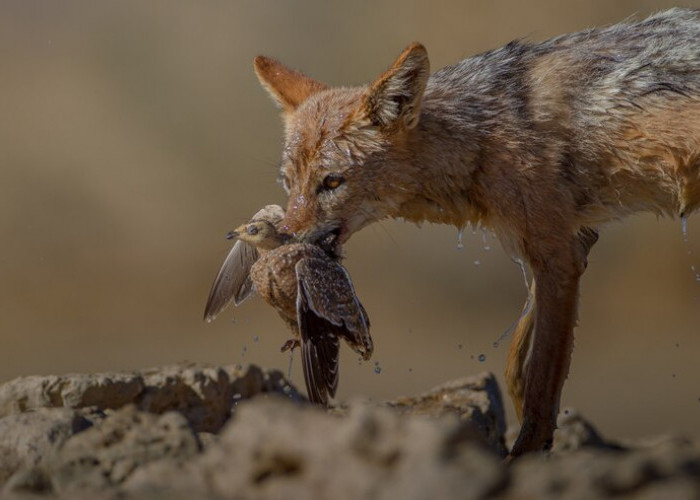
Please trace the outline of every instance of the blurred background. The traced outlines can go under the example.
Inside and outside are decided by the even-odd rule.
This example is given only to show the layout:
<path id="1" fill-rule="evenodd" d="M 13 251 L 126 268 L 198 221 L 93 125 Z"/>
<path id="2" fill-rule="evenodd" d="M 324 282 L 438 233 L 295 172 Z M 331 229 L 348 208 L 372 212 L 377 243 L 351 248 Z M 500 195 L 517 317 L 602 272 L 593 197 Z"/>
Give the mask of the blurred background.
<path id="1" fill-rule="evenodd" d="M 671 6 L 673 2 L 647 0 L 364 2 L 285 1 L 271 2 L 96 2 L 4 0 L 0 10 L 0 381 L 23 375 L 134 369 L 185 361 L 212 363 L 256 363 L 288 372 L 291 358 L 278 352 L 288 333 L 275 312 L 255 298 L 228 310 L 210 325 L 201 320 L 208 289 L 230 245 L 223 236 L 266 203 L 285 203 L 284 191 L 276 182 L 282 128 L 276 109 L 253 75 L 252 60 L 258 54 L 270 55 L 329 84 L 357 84 L 373 80 L 414 39 L 427 45 L 433 69 L 522 37 L 534 40 L 647 14 Z M 628 438 L 672 432 L 700 437 L 700 285 L 691 266 L 700 269 L 700 220 L 691 217 L 684 242 L 680 222 L 641 215 L 611 224 L 603 231 L 583 280 L 580 318 L 571 373 L 563 397 L 563 405 L 577 407 L 611 437 Z M 376 348 L 373 360 L 362 364 L 345 349 L 338 397 L 384 399 L 421 392 L 450 379 L 489 370 L 501 381 L 510 338 L 498 342 L 519 313 L 527 292 L 520 272 L 489 233 L 464 231 L 464 248 L 459 250 L 455 228 L 387 221 L 362 230 L 347 244 L 345 263 L 371 319 Z M 291 363 L 292 379 L 304 387 L 298 355 Z M 516 421 L 507 399 L 510 422 Z"/>

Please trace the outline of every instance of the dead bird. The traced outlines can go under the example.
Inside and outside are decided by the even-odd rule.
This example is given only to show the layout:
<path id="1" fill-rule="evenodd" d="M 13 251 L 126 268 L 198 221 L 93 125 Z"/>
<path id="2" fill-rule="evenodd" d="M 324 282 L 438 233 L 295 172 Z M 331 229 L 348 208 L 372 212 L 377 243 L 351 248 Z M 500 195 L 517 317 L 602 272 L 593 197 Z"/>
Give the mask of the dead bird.
<path id="1" fill-rule="evenodd" d="M 275 308 L 295 336 L 283 345 L 282 352 L 300 345 L 302 356 L 302 366 L 309 399 L 313 402 L 327 406 L 329 398 L 334 397 L 338 385 L 339 339 L 343 338 L 364 360 L 369 360 L 373 351 L 373 344 L 369 331 L 369 320 L 366 312 L 356 295 L 349 275 L 341 264 L 335 239 L 329 238 L 320 245 L 296 242 L 291 236 L 280 231 L 278 227 L 284 216 L 284 210 L 276 205 L 268 205 L 255 214 L 250 221 L 228 234 L 237 240 L 222 266 L 212 286 L 205 310 L 204 320 L 212 321 L 232 300 L 237 306 L 255 290 L 264 300 Z"/>

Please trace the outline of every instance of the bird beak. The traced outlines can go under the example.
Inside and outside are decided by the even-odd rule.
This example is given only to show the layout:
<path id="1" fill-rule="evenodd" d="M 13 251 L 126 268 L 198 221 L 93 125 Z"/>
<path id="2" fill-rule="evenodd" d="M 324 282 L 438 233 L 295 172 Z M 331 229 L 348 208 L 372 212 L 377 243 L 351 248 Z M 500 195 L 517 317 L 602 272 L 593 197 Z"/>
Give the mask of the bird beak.
<path id="1" fill-rule="evenodd" d="M 227 233 L 226 237 L 228 240 L 232 240 L 240 237 L 241 235 L 246 233 L 246 229 L 248 225 L 248 223 L 246 223 Z"/>

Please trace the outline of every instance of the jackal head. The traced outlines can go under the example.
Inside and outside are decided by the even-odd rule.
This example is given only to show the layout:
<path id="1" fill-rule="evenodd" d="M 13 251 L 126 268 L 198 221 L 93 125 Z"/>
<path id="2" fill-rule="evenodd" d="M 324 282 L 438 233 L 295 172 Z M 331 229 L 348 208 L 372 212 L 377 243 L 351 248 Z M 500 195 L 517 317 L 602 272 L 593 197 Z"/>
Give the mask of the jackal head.
<path id="1" fill-rule="evenodd" d="M 396 214 L 402 199 L 402 165 L 411 159 L 406 146 L 408 136 L 419 122 L 421 103 L 429 75 L 429 62 L 426 49 L 417 42 L 403 51 L 391 68 L 368 86 L 331 88 L 285 66 L 279 62 L 262 56 L 255 59 L 255 71 L 262 85 L 271 95 L 281 109 L 285 136 L 281 167 L 281 179 L 289 198 L 282 229 L 302 240 L 316 242 L 332 238 L 341 245 L 356 231 L 374 221 Z"/>

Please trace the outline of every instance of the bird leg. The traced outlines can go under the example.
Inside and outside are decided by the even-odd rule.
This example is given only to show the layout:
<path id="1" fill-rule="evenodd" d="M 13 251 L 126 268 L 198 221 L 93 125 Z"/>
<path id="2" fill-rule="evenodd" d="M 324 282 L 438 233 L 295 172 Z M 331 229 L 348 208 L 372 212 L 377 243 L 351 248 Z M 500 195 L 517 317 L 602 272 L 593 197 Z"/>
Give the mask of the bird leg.
<path id="1" fill-rule="evenodd" d="M 300 347 L 300 341 L 297 339 L 289 339 L 282 345 L 281 350 L 282 353 L 289 351 L 293 351 L 296 348 Z"/>

